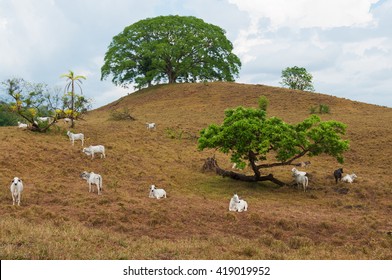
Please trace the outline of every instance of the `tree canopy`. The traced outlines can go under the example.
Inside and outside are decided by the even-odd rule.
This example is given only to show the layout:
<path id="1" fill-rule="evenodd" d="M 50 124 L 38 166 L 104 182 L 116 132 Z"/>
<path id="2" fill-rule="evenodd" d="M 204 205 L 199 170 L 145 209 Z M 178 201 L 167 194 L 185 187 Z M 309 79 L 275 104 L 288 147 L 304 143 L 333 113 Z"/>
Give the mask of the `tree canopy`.
<path id="1" fill-rule="evenodd" d="M 305 68 L 301 67 L 293 66 L 295 67 L 287 67 L 286 69 L 282 70 L 282 80 L 281 84 L 290 88 L 291 89 L 301 90 L 306 91 L 314 91 L 313 83 L 312 81 L 313 77 Z"/>
<path id="2" fill-rule="evenodd" d="M 235 179 L 249 181 L 259 181 L 270 180 L 280 185 L 284 184 L 276 179 L 270 174 L 266 176 L 262 176 L 260 170 L 264 168 L 269 168 L 277 166 L 289 165 L 295 160 L 300 158 L 305 155 L 312 156 L 316 156 L 322 154 L 326 154 L 336 158 L 338 162 L 343 162 L 343 152 L 347 151 L 349 147 L 349 140 L 341 140 L 341 136 L 345 134 L 346 125 L 336 121 L 321 121 L 319 117 L 314 115 L 297 124 L 289 124 L 276 117 L 267 118 L 264 110 L 240 107 L 233 109 L 229 109 L 225 111 L 225 118 L 222 125 L 211 124 L 206 128 L 201 131 L 201 135 L 198 141 L 198 149 L 203 150 L 209 148 L 218 150 L 223 153 L 231 155 L 231 161 L 241 168 L 245 167 L 247 162 L 254 172 L 254 176 L 245 176 L 231 171 L 224 174 Z"/>
<path id="3" fill-rule="evenodd" d="M 115 36 L 109 46 L 104 59 L 104 64 L 101 69 L 101 81 L 111 75 L 114 84 L 126 87 L 135 82 L 137 88 L 142 88 L 157 83 L 166 82 L 170 83 L 183 82 L 214 81 L 234 81 L 234 77 L 238 75 L 241 64 L 240 59 L 232 52 L 233 48 L 232 43 L 226 38 L 224 30 L 217 26 L 206 23 L 202 20 L 191 16 L 161 16 L 153 18 L 148 18 L 137 22 L 127 27 L 119 34 Z"/>

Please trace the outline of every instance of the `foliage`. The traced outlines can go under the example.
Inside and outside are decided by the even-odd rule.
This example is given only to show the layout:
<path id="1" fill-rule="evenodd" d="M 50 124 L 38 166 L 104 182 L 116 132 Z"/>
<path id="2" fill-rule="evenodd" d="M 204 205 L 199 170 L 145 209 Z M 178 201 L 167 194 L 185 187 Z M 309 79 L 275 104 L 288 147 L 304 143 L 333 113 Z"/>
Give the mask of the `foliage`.
<path id="1" fill-rule="evenodd" d="M 12 100 L 9 105 L 10 110 L 15 113 L 21 118 L 30 123 L 32 130 L 43 132 L 47 131 L 52 126 L 56 120 L 56 116 L 54 114 L 55 106 L 57 105 L 58 97 L 51 94 L 46 84 L 38 83 L 37 84 L 28 82 L 20 78 L 14 78 L 1 82 L 6 91 L 8 96 L 12 98 Z M 40 116 L 49 116 L 53 117 L 52 122 L 37 122 L 35 119 Z"/>
<path id="2" fill-rule="evenodd" d="M 218 81 L 234 81 L 234 76 L 238 76 L 241 63 L 239 58 L 232 53 L 233 47 L 231 42 L 226 38 L 224 30 L 217 26 L 206 23 L 202 20 L 191 16 L 161 16 L 150 18 L 139 21 L 125 28 L 122 32 L 115 36 L 109 46 L 104 59 L 104 64 L 101 69 L 101 80 L 111 75 L 114 84 L 126 87 L 132 83 L 136 83 L 136 88 L 141 88 L 162 82 L 174 83 L 179 82 Z"/>
<path id="3" fill-rule="evenodd" d="M 66 93 L 67 91 L 70 97 L 69 107 L 68 107 L 71 111 L 70 115 L 69 116 L 71 119 L 71 128 L 75 127 L 74 126 L 74 118 L 76 118 L 81 111 L 77 111 L 76 109 L 80 109 L 80 110 L 84 109 L 84 105 L 89 103 L 89 101 L 84 98 L 82 94 L 83 94 L 81 85 L 83 80 L 87 79 L 86 78 L 86 77 L 79 75 L 80 76 L 75 75 L 73 71 L 69 70 L 70 71 L 66 74 L 61 75 L 62 78 L 66 78 L 68 82 L 65 87 Z M 75 94 L 75 84 L 78 86 L 81 92 L 81 95 L 77 96 Z M 80 102 L 76 105 L 75 99 Z M 64 104 L 66 104 L 66 94 L 65 97 Z"/>
<path id="4" fill-rule="evenodd" d="M 59 113 L 65 117 L 69 117 L 69 119 L 72 115 L 74 119 L 78 119 L 82 115 L 91 109 L 92 105 L 91 104 L 91 100 L 87 99 L 84 95 L 74 94 L 74 109 L 69 109 L 72 108 L 72 96 L 71 92 L 67 92 L 69 93 L 64 94 L 62 98 L 62 109 Z"/>
<path id="5" fill-rule="evenodd" d="M 307 91 L 314 91 L 314 89 L 312 81 L 313 77 L 305 68 L 295 66 L 293 67 L 288 67 L 282 71 L 282 80 L 281 84 L 290 88 L 291 89 Z"/>
<path id="6" fill-rule="evenodd" d="M 324 104 L 319 104 L 319 106 L 314 106 L 310 107 L 310 113 L 313 114 L 317 114 L 315 113 L 322 114 L 328 114 L 330 113 L 330 109 L 328 105 Z"/>
<path id="7" fill-rule="evenodd" d="M 16 115 L 11 112 L 9 107 L 8 104 L 4 103 L 1 103 L 0 106 L 0 126 L 13 126 L 17 124 L 18 119 Z"/>
<path id="8" fill-rule="evenodd" d="M 269 105 L 269 101 L 265 96 L 261 96 L 258 101 L 259 109 L 266 111 L 267 111 L 268 105 Z"/>
<path id="9" fill-rule="evenodd" d="M 339 162 L 343 163 L 343 152 L 347 151 L 349 147 L 349 140 L 341 140 L 341 135 L 345 134 L 346 125 L 336 121 L 321 121 L 319 117 L 314 115 L 297 124 L 292 125 L 287 123 L 276 117 L 266 118 L 266 111 L 258 109 L 239 107 L 235 109 L 230 109 L 225 111 L 225 118 L 222 125 L 211 124 L 206 128 L 202 130 L 198 143 L 199 150 L 203 150 L 207 148 L 216 149 L 226 154 L 231 154 L 231 161 L 237 164 L 241 169 L 248 161 L 255 174 L 256 181 L 261 176 L 260 169 L 291 164 L 295 160 L 305 155 L 314 156 L 325 154 L 332 156 Z M 276 162 L 271 163 L 261 164 L 262 161 L 266 161 L 269 154 L 275 157 Z"/>

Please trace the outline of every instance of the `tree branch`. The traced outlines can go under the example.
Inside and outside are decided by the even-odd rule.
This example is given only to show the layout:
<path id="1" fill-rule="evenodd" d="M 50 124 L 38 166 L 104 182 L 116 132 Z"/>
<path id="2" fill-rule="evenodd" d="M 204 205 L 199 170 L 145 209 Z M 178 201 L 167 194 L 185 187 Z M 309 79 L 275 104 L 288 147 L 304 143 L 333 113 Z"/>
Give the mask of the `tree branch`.
<path id="1" fill-rule="evenodd" d="M 203 170 L 206 171 L 214 171 L 219 175 L 223 177 L 228 177 L 232 179 L 237 180 L 248 182 L 269 181 L 270 181 L 280 186 L 282 186 L 286 185 L 285 183 L 277 179 L 272 175 L 274 174 L 270 174 L 263 176 L 250 176 L 239 173 L 234 172 L 225 170 L 219 167 L 215 158 L 207 158 L 203 166 Z"/>

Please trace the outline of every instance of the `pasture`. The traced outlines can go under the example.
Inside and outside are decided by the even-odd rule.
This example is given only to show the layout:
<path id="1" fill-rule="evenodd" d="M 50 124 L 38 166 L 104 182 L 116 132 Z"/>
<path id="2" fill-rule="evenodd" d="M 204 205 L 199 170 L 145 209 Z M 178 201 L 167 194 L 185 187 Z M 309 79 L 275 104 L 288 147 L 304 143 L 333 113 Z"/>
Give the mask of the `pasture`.
<path id="1" fill-rule="evenodd" d="M 73 132 L 85 134 L 84 147 L 92 145 L 105 145 L 106 158 L 90 157 L 83 153 L 80 141 L 72 145 L 67 135 L 67 124 L 61 122 L 46 135 L 11 127 L 0 127 L 0 259 L 392 259 L 392 175 L 390 168 L 392 149 L 392 109 L 352 101 L 323 94 L 295 91 L 267 86 L 217 82 L 213 83 L 164 85 L 142 90 L 88 113 L 84 120 L 78 121 Z M 256 107 L 261 94 L 269 99 L 268 116 L 277 116 L 290 123 L 298 122 L 309 116 L 309 109 L 320 104 L 329 105 L 330 114 L 321 114 L 322 120 L 333 119 L 348 124 L 346 139 L 350 140 L 350 151 L 345 154 L 345 163 L 341 165 L 328 156 L 300 159 L 312 162 L 310 166 L 296 168 L 311 173 L 307 193 L 290 186 L 278 187 L 271 183 L 244 183 L 202 172 L 203 159 L 214 155 L 214 151 L 197 151 L 197 138 L 201 129 L 212 123 L 222 123 L 225 109 L 241 105 Z M 79 176 L 84 171 L 102 174 L 103 186 L 102 195 L 89 191 L 87 182 Z M 20 206 L 13 206 L 9 188 L 13 177 L 22 178 L 24 186 Z M 228 212 L 229 202 L 235 192 L 248 202 L 248 212 Z M 293 183 L 292 165 L 266 170 L 289 184 Z M 355 173 L 358 177 L 352 184 L 340 182 L 336 185 L 333 170 L 343 166 L 345 174 Z M 127 109 L 136 120 L 110 121 L 110 111 Z M 149 189 L 152 184 L 167 191 L 167 199 L 149 199 Z M 232 165 L 226 155 L 215 153 L 219 166 L 231 169 Z M 146 129 L 146 123 L 156 123 L 156 129 Z"/>

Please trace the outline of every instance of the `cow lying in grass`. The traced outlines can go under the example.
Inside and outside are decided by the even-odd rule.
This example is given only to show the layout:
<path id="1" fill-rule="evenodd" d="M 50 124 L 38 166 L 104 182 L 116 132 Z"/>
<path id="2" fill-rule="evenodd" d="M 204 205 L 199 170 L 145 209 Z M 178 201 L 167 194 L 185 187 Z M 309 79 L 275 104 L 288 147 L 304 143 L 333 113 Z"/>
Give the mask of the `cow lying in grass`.
<path id="1" fill-rule="evenodd" d="M 352 174 L 348 174 L 344 176 L 341 180 L 342 182 L 353 183 L 354 179 L 358 178 L 357 177 L 357 175 L 353 173 Z"/>
<path id="2" fill-rule="evenodd" d="M 146 126 L 148 130 L 155 129 L 156 129 L 156 124 L 154 123 L 146 123 Z"/>
<path id="3" fill-rule="evenodd" d="M 235 195 L 231 198 L 229 205 L 229 211 L 236 211 L 240 212 L 247 211 L 248 207 L 248 203 L 244 200 L 240 199 L 239 198 L 237 194 L 233 194 Z"/>
<path id="4" fill-rule="evenodd" d="M 164 189 L 157 189 L 155 185 L 151 185 L 150 188 L 149 197 L 152 198 L 160 199 L 161 198 L 165 198 L 167 197 L 166 192 Z"/>

